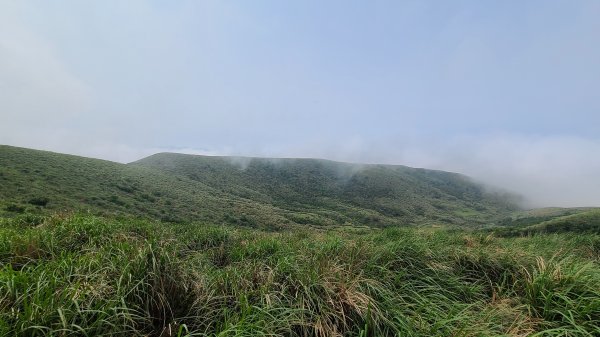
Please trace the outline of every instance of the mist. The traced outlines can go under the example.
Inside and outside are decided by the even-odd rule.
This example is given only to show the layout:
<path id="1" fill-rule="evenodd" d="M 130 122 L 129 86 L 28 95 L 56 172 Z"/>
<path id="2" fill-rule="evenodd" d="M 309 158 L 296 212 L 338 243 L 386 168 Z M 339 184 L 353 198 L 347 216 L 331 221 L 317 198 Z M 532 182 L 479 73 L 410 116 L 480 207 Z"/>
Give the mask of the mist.
<path id="1" fill-rule="evenodd" d="M 314 142 L 274 151 L 267 149 L 248 151 L 245 155 L 261 157 L 282 157 L 321 158 L 345 162 L 369 164 L 388 164 L 442 170 L 464 174 L 493 188 L 497 188 L 518 194 L 524 197 L 524 207 L 573 207 L 600 206 L 600 141 L 574 137 L 520 136 L 503 134 L 484 136 L 467 136 L 444 139 L 391 139 L 376 143 L 354 140 L 344 144 L 320 143 Z M 225 152 L 221 155 L 238 155 L 239 153 Z M 192 154 L 211 154 L 188 151 Z"/>

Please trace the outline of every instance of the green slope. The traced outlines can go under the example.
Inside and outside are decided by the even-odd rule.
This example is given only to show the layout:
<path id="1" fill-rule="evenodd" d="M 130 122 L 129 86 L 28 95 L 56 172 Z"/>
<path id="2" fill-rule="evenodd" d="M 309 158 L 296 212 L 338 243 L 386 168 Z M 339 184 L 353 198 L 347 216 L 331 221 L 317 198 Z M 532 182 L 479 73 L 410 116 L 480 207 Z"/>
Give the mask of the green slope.
<path id="1" fill-rule="evenodd" d="M 222 221 L 227 214 L 236 213 L 242 215 L 247 212 L 260 221 L 262 217 L 271 216 L 263 223 L 268 224 L 277 223 L 283 219 L 267 206 L 254 203 L 222 193 L 204 184 L 180 177 L 172 176 L 159 171 L 101 160 L 48 152 L 5 146 L 0 146 L 0 211 L 5 215 L 24 213 L 34 213 L 53 212 L 65 210 L 82 210 L 105 214 L 127 215 L 171 221 L 186 221 L 193 220 L 217 223 Z"/>
<path id="2" fill-rule="evenodd" d="M 517 219 L 508 227 L 497 230 L 497 233 L 503 236 L 521 236 L 545 233 L 564 233 L 568 232 L 579 233 L 596 233 L 600 234 L 600 209 L 582 208 L 565 211 L 555 216 L 535 217 Z"/>
<path id="3" fill-rule="evenodd" d="M 158 154 L 128 165 L 94 159 L 0 145 L 0 212 L 5 215 L 63 210 L 86 210 L 96 213 L 139 216 L 170 221 L 196 221 L 272 228 L 296 224 L 317 226 L 360 225 L 378 226 L 433 223 L 474 224 L 490 223 L 507 216 L 515 207 L 505 196 L 485 192 L 483 187 L 458 174 L 397 166 L 348 164 L 322 160 L 304 159 L 263 159 L 214 157 L 168 154 Z"/>
<path id="4" fill-rule="evenodd" d="M 447 172 L 412 168 L 403 166 L 354 164 L 312 159 L 278 159 L 201 156 L 166 153 L 161 153 L 140 160 L 130 165 L 154 169 L 204 183 L 220 191 L 270 204 L 282 209 L 293 211 L 293 222 L 313 222 L 317 217 L 338 223 L 355 222 L 368 224 L 401 223 L 479 223 L 488 222 L 516 208 L 512 196 L 488 192 L 480 185 L 461 175 Z"/>

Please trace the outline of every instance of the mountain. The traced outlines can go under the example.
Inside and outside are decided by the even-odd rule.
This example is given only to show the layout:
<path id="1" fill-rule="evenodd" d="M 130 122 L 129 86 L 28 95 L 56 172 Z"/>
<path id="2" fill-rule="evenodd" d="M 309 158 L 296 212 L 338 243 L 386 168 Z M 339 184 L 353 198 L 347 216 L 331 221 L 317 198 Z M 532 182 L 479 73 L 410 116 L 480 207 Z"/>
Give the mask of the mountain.
<path id="1" fill-rule="evenodd" d="M 334 226 L 349 224 L 375 226 L 448 223 L 462 225 L 478 225 L 492 223 L 506 217 L 518 208 L 514 197 L 504 193 L 490 192 L 483 186 L 460 174 L 392 165 L 369 165 L 344 163 L 314 159 L 280 159 L 202 156 L 167 153 L 160 153 L 129 164 L 122 164 L 103 160 L 0 145 L 0 206 L 4 216 L 26 212 L 41 213 L 60 210 L 85 210 L 95 213 L 138 216 L 177 222 L 184 221 L 239 224 L 244 226 L 276 228 L 288 225 Z"/>

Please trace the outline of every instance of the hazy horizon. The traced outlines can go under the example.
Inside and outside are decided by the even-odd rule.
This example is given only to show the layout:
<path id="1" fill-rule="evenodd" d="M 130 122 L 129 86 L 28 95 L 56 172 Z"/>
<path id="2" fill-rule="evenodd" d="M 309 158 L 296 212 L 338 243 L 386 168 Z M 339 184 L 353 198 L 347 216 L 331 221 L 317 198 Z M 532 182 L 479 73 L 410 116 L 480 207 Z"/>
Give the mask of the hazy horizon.
<path id="1" fill-rule="evenodd" d="M 0 143 L 124 162 L 130 162 L 158 152 L 261 157 L 308 157 L 360 163 L 394 164 L 457 172 L 494 186 L 522 194 L 536 206 L 600 206 L 600 74 L 600 1 L 544 1 L 485 3 L 476 1 L 436 2 L 430 1 L 324 2 L 227 1 L 177 2 L 142 1 L 86 3 L 64 1 L 59 4 L 40 2 L 4 2 L 0 4 Z"/>

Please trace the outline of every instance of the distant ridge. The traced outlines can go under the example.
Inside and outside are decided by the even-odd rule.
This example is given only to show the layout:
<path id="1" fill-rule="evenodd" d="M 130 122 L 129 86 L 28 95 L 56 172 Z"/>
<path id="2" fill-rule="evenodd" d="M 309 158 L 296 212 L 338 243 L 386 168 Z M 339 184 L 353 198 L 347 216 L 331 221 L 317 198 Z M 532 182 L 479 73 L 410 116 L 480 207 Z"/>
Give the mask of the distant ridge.
<path id="1" fill-rule="evenodd" d="M 516 196 L 510 194 L 490 192 L 483 186 L 460 174 L 395 165 L 353 164 L 317 159 L 229 157 L 204 156 L 167 153 L 159 153 L 129 164 L 1 145 L 0 150 L 0 212 L 10 215 L 25 212 L 44 212 L 62 210 L 85 210 L 97 213 L 139 216 L 176 222 L 189 221 L 236 224 L 243 226 L 274 228 L 291 225 L 326 226 L 360 225 L 381 226 L 446 223 L 460 225 L 478 225 L 495 223 L 518 209 Z"/>

